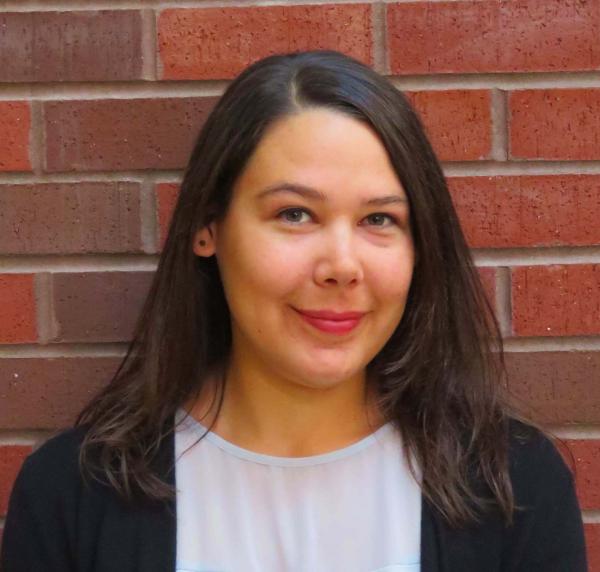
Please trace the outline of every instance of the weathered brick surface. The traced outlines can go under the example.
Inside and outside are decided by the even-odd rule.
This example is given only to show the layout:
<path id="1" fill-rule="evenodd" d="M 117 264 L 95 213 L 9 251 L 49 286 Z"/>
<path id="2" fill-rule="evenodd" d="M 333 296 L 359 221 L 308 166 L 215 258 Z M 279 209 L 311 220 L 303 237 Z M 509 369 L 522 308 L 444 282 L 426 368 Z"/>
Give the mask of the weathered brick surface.
<path id="1" fill-rule="evenodd" d="M 25 102 L 11 101 L 0 101 L 0 171 L 30 171 L 31 167 L 29 155 L 30 120 L 30 111 L 29 104 Z"/>
<path id="2" fill-rule="evenodd" d="M 497 269 L 493 267 L 478 267 L 478 272 L 486 295 L 493 309 L 497 311 L 496 297 L 497 283 Z"/>
<path id="3" fill-rule="evenodd" d="M 583 246 L 600 244 L 600 175 L 550 175 L 541 176 L 452 177 L 448 179 L 451 194 L 470 246 L 476 248 L 502 248 L 544 246 Z"/>
<path id="4" fill-rule="evenodd" d="M 600 441 L 591 439 L 574 439 L 565 441 L 575 460 L 577 490 L 580 503 L 582 509 L 586 509 L 595 510 L 600 509 Z"/>
<path id="5" fill-rule="evenodd" d="M 443 90 L 439 91 L 407 92 L 406 94 L 414 107 L 421 117 L 438 158 L 443 161 L 458 161 L 477 160 L 489 158 L 492 147 L 491 93 L 487 90 Z"/>
<path id="6" fill-rule="evenodd" d="M 600 89 L 544 89 L 542 90 L 525 90 L 512 92 L 509 97 L 509 115 L 510 155 L 517 159 L 577 160 L 600 160 L 599 134 L 600 130 Z"/>
<path id="7" fill-rule="evenodd" d="M 35 342 L 37 338 L 33 274 L 0 274 L 0 343 L 13 344 Z"/>
<path id="8" fill-rule="evenodd" d="M 107 384 L 117 369 L 121 359 L 114 357 L 78 357 L 76 358 L 2 358 L 0 370 L 0 417 L 3 429 L 46 429 L 57 430 L 70 426 L 81 409 L 95 394 L 99 389 Z"/>
<path id="9" fill-rule="evenodd" d="M 137 252 L 141 250 L 140 233 L 140 184 L 128 182 L 88 182 L 84 183 L 37 184 L 33 185 L 0 185 L 0 254 L 43 254 Z"/>
<path id="10" fill-rule="evenodd" d="M 600 356 L 600 352 L 584 351 L 548 351 L 544 352 L 506 352 L 506 359 L 510 391 L 514 395 L 515 403 L 523 408 L 537 420 L 554 424 L 587 424 L 600 424 Z"/>
<path id="11" fill-rule="evenodd" d="M 216 101 L 216 97 L 199 97 L 195 98 L 151 99 L 116 99 L 46 102 L 44 106 L 46 135 L 46 170 L 50 172 L 67 171 L 153 169 L 173 169 L 185 167 L 196 137 L 208 113 Z"/>
<path id="12" fill-rule="evenodd" d="M 153 276 L 154 272 L 84 272 L 82 273 L 57 273 L 52 275 L 52 301 L 58 330 L 54 341 L 65 342 L 121 342 L 130 340 Z"/>
<path id="13" fill-rule="evenodd" d="M 600 68 L 600 48 L 597 39 L 600 28 L 600 13 L 596 2 L 581 0 L 512 0 L 508 2 L 497 0 L 471 0 L 467 1 L 420 1 L 391 4 L 387 6 L 390 69 L 392 74 L 469 73 L 596 70 Z"/>
<path id="14" fill-rule="evenodd" d="M 9 82 L 124 80 L 142 78 L 142 33 L 141 12 L 131 10 L 105 11 L 24 12 L 0 14 L 0 81 Z"/>
<path id="15" fill-rule="evenodd" d="M 593 335 L 600 334 L 600 264 L 577 264 L 573 265 L 527 266 L 512 268 L 512 304 L 513 330 L 516 335 L 523 336 Z"/>
<path id="16" fill-rule="evenodd" d="M 31 447 L 22 445 L 4 445 L 0 447 L 0 517 L 5 516 L 8 508 L 8 503 L 10 494 L 14 481 L 23 462 L 26 457 L 31 451 Z"/>
<path id="17" fill-rule="evenodd" d="M 589 572 L 600 572 L 600 524 L 590 523 L 584 526 L 588 559 Z"/>
<path id="18" fill-rule="evenodd" d="M 159 239 L 160 245 L 160 249 L 162 250 L 168 233 L 169 227 L 178 196 L 179 190 L 179 185 L 172 183 L 164 183 L 156 186 L 155 189 Z"/>
<path id="19" fill-rule="evenodd" d="M 272 54 L 311 49 L 336 49 L 367 63 L 372 63 L 372 47 L 371 6 L 367 4 L 267 6 L 191 9 L 169 9 L 161 11 L 158 21 L 158 33 L 159 51 L 163 69 L 163 77 L 167 79 L 220 79 L 231 78 L 252 62 Z"/>

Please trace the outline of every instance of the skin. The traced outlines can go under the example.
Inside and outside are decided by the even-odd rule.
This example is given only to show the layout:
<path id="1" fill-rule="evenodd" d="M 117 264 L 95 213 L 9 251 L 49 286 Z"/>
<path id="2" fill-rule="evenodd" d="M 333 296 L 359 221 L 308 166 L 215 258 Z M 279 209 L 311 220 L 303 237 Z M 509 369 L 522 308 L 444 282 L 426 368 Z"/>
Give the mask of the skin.
<path id="1" fill-rule="evenodd" d="M 232 200 L 225 218 L 199 231 L 194 238 L 194 251 L 199 257 L 216 255 L 231 316 L 233 341 L 223 406 L 212 431 L 246 449 L 278 456 L 310 456 L 346 446 L 371 433 L 384 422 L 367 384 L 366 366 L 394 332 L 403 314 L 414 265 L 414 250 L 410 227 L 408 200 L 381 142 L 370 127 L 341 113 L 321 108 L 312 108 L 281 119 L 270 126 L 234 187 Z M 367 312 L 355 329 L 343 335 L 322 332 L 306 322 L 295 309 Z M 209 382 L 199 400 L 185 407 L 198 419 L 209 424 L 215 411 L 207 405 L 213 391 Z M 284 182 L 308 187 L 321 193 L 321 199 L 286 190 L 260 195 L 267 189 Z M 397 203 L 366 205 L 362 201 L 392 195 Z"/>

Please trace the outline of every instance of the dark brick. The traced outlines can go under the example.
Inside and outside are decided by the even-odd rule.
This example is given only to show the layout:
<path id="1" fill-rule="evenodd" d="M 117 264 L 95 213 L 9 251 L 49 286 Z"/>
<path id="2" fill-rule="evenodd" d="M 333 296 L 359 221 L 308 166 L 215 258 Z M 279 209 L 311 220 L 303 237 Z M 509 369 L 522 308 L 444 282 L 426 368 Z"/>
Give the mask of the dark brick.
<path id="1" fill-rule="evenodd" d="M 46 132 L 46 170 L 50 172 L 70 171 L 153 169 L 173 169 L 182 168 L 186 165 L 197 135 L 206 117 L 218 98 L 214 97 L 198 98 L 130 99 L 120 100 L 116 99 L 50 102 L 44 104 Z"/>
<path id="2" fill-rule="evenodd" d="M 80 410 L 103 387 L 107 384 L 116 371 L 121 359 L 114 357 L 79 357 L 75 358 L 1 358 L 0 363 L 0 417 L 3 429 L 46 429 L 57 430 L 71 426 Z"/>
<path id="3" fill-rule="evenodd" d="M 600 377 L 600 352 L 582 351 L 549 351 L 547 352 L 506 352 L 506 358 L 510 391 L 514 395 L 515 403 L 539 421 L 546 423 L 561 424 L 600 424 L 600 385 L 597 381 Z"/>
<path id="4" fill-rule="evenodd" d="M 130 80 L 142 78 L 142 32 L 141 13 L 133 10 L 114 11 L 26 12 L 0 14 L 0 81 L 9 82 Z"/>
<path id="5" fill-rule="evenodd" d="M 85 273 L 57 273 L 52 275 L 52 285 L 53 305 L 58 332 L 54 341 L 67 342 L 121 342 L 130 340 L 153 277 L 154 272 L 89 272 Z"/>
<path id="6" fill-rule="evenodd" d="M 25 185 L 0 185 L 0 254 L 47 254 L 141 252 L 140 225 L 140 184 L 128 182 L 89 182 L 85 183 L 69 183 Z"/>

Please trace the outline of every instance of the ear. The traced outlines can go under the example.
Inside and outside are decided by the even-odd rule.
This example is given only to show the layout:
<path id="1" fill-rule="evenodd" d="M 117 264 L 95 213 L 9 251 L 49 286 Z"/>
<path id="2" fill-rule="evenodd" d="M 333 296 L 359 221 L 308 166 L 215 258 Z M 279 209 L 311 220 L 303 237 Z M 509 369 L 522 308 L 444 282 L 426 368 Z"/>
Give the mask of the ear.
<path id="1" fill-rule="evenodd" d="M 213 222 L 195 233 L 193 241 L 193 251 L 197 256 L 210 257 L 216 253 L 216 223 Z"/>

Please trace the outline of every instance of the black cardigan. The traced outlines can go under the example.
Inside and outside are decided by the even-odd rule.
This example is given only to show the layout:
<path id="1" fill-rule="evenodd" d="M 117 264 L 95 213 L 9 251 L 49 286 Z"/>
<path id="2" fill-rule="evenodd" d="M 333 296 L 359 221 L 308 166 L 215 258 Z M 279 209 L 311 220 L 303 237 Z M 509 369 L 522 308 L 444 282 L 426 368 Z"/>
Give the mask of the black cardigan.
<path id="1" fill-rule="evenodd" d="M 174 572 L 176 555 L 176 503 L 144 503 L 133 506 L 123 503 L 111 489 L 94 481 L 92 487 L 85 487 L 78 470 L 77 453 L 85 429 L 77 428 L 67 430 L 49 440 L 27 458 L 15 482 L 9 503 L 0 558 L 1 570 L 7 572 Z M 422 498 L 421 544 L 421 572 L 509 572 L 587 572 L 582 520 L 571 474 L 554 445 L 536 431 L 527 429 L 531 438 L 523 444 L 513 436 L 515 428 L 526 429 L 522 424 L 513 421 L 510 444 L 510 474 L 517 504 L 525 509 L 516 513 L 512 527 L 505 527 L 499 513 L 490 513 L 480 525 L 459 529 L 449 527 L 436 509 L 426 499 Z M 170 433 L 159 450 L 154 466 L 168 483 L 174 484 L 174 434 Z"/>

